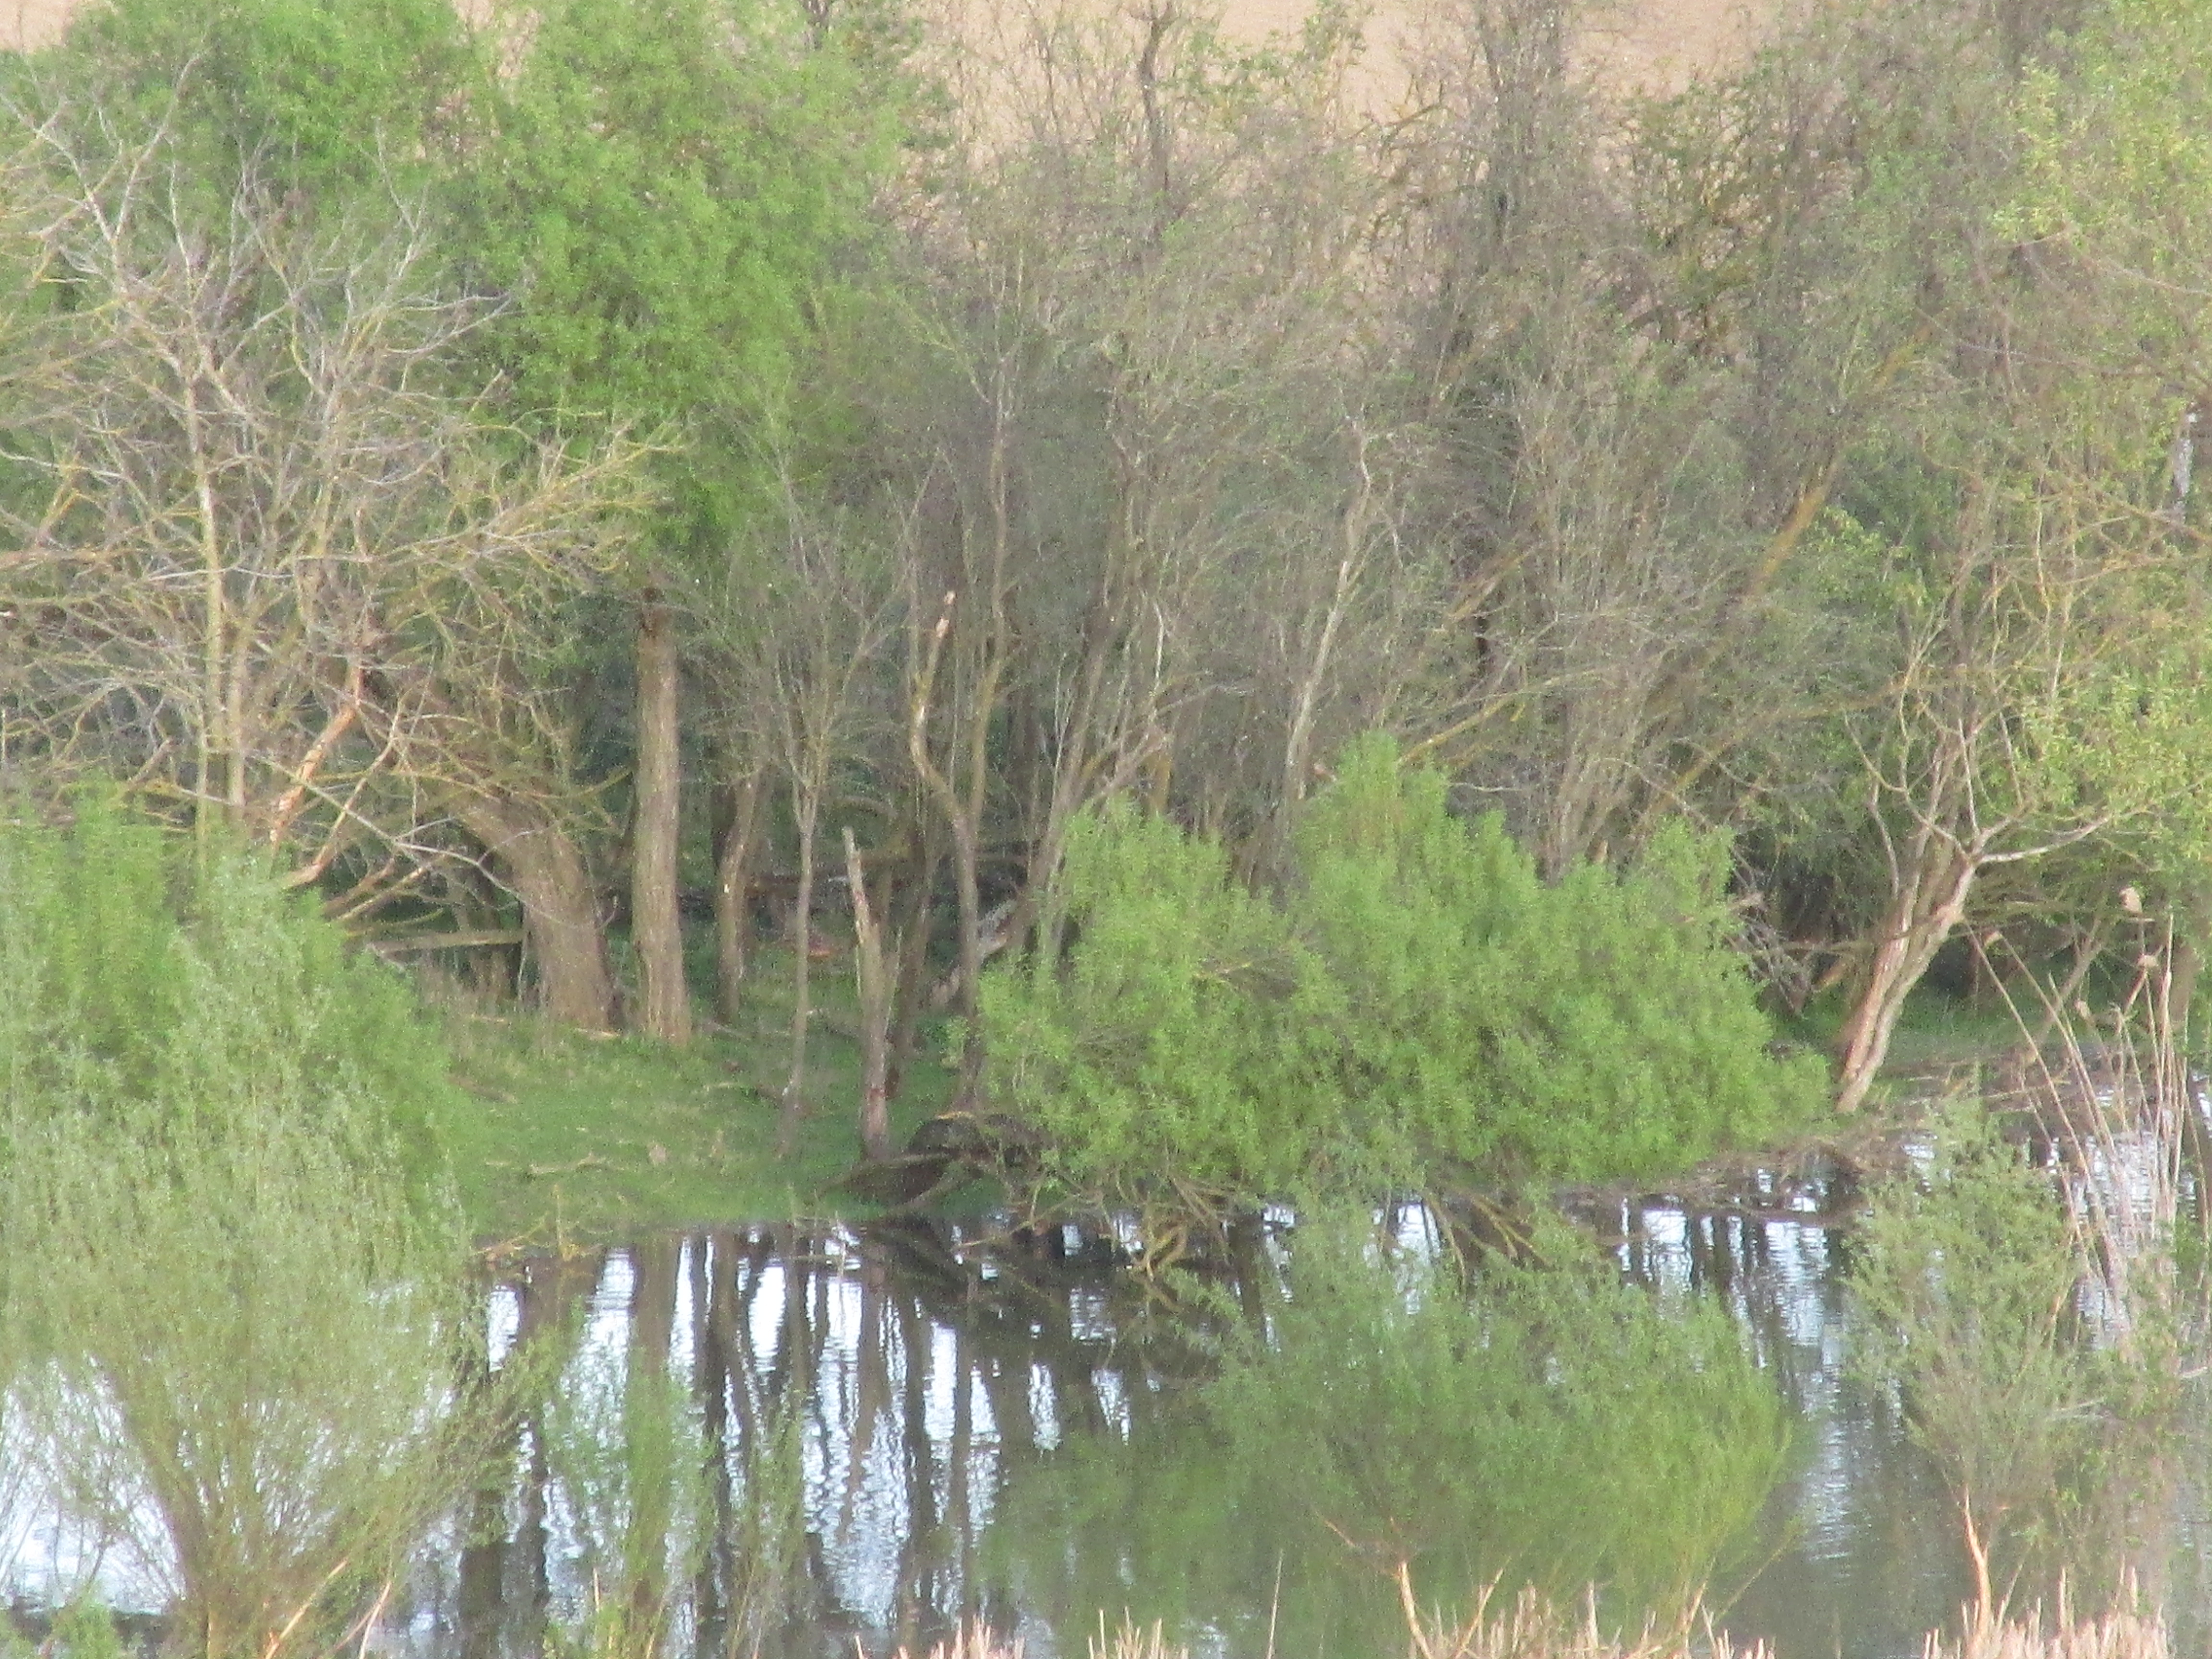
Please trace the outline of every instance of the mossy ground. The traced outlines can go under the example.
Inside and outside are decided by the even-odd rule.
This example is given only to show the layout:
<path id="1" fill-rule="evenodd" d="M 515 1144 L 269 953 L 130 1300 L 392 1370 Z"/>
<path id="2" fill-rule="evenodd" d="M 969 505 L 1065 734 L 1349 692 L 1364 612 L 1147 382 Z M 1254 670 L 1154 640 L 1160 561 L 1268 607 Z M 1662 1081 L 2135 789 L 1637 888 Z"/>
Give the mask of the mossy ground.
<path id="1" fill-rule="evenodd" d="M 789 1158 L 777 1157 L 778 1095 L 788 1071 L 792 996 L 788 953 L 763 950 L 748 983 L 748 1004 L 735 1030 L 708 1030 L 683 1050 L 631 1036 L 592 1037 L 517 1016 L 453 1005 L 447 1023 L 460 1096 L 440 1127 L 470 1226 L 488 1242 L 550 1245 L 625 1236 L 647 1229 L 849 1212 L 867 1208 L 832 1186 L 858 1159 L 859 1064 L 849 972 L 840 962 L 816 964 L 806 1096 L 810 1106 Z M 939 1034 L 928 1030 L 891 1116 L 899 1139 L 950 1100 L 952 1077 L 939 1061 Z"/>

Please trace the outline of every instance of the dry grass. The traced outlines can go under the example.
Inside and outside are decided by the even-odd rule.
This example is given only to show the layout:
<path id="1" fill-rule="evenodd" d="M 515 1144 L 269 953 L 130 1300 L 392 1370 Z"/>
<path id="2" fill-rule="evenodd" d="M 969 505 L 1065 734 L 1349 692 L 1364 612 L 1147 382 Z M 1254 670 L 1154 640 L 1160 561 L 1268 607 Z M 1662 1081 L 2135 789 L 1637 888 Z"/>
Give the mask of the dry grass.
<path id="1" fill-rule="evenodd" d="M 1932 1632 L 1925 1639 L 1923 1659 L 2169 1659 L 2172 1650 L 2161 1621 L 2136 1613 L 2115 1610 L 2096 1619 L 2070 1621 L 2063 1612 L 2055 1627 L 2046 1630 L 2039 1613 L 2024 1620 L 1974 1620 L 1956 1645 Z"/>
<path id="2" fill-rule="evenodd" d="M 1534 1590 L 1523 1591 L 1509 1607 L 1493 1612 L 1486 1595 L 1468 1619 L 1455 1624 L 1419 1613 L 1403 1573 L 1399 1583 L 1408 1620 L 1408 1659 L 1771 1659 L 1763 1642 L 1744 1647 L 1711 1628 L 1645 1635 L 1630 1643 L 1603 1635 L 1589 1615 L 1576 1620 L 1563 1613 Z M 1964 1635 L 1955 1639 L 1931 1631 L 1924 1640 L 1923 1659 L 2172 1659 L 2172 1651 L 2161 1622 L 2134 1612 L 2115 1611 L 2096 1619 L 2072 1621 L 2062 1611 L 2057 1622 L 2047 1629 L 2040 1613 L 2008 1621 L 1971 1616 Z M 1189 1659 L 1188 1650 L 1167 1640 L 1158 1623 L 1146 1628 L 1126 1620 L 1117 1631 L 1107 1630 L 1102 1626 L 1088 1644 L 1089 1659 Z M 982 1625 L 973 1625 L 930 1650 L 928 1659 L 1024 1659 L 1021 1643 L 1002 1641 Z"/>

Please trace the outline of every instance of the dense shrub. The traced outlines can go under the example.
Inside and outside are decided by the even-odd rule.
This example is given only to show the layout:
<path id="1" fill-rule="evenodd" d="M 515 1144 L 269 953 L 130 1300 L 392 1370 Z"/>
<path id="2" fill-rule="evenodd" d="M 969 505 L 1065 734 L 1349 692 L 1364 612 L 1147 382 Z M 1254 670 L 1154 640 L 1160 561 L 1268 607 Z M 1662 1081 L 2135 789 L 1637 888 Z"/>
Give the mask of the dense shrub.
<path id="1" fill-rule="evenodd" d="M 456 1387 L 481 1362 L 482 1338 L 463 1285 L 467 1243 L 429 1154 L 434 1106 L 445 1085 L 438 1046 L 390 969 L 346 952 L 338 931 L 281 895 L 246 857 L 174 860 L 158 830 L 88 805 L 67 832 L 18 821 L 0 830 L 0 1328 L 15 1335 L 10 1457 L 33 1465 L 71 1525 L 121 1547 L 174 1590 L 181 1643 L 215 1659 L 324 1648 L 374 1596 L 492 1443 L 496 1391 Z"/>
<path id="2" fill-rule="evenodd" d="M 1393 743 L 1370 738 L 1347 755 L 1336 783 L 1316 800 L 1299 836 L 1304 886 L 1291 906 L 1299 930 L 1324 959 L 1346 1003 L 1339 1040 L 1352 1093 L 1414 1137 L 1419 1152 L 1495 1174 L 1564 1177 L 1657 1172 L 1769 1131 L 1820 1089 L 1817 1060 L 1778 1063 L 1765 1049 L 1771 1030 L 1729 941 L 1735 924 L 1723 898 L 1726 844 L 1669 823 L 1625 873 L 1586 862 L 1548 885 L 1494 813 L 1466 823 L 1447 813 L 1443 775 L 1400 766 Z"/>
<path id="3" fill-rule="evenodd" d="M 312 901 L 283 896 L 249 857 L 220 854 L 198 870 L 173 854 L 161 830 L 90 801 L 65 830 L 24 819 L 0 824 L 0 1079 L 6 1079 L 7 1120 L 17 1123 L 77 1109 L 145 1129 L 214 1112 L 238 1117 L 263 1106 L 374 1141 L 420 1179 L 434 1170 L 434 1117 L 450 1088 L 442 1047 L 423 1021 L 404 978 L 370 956 L 349 952 L 342 932 L 313 915 Z"/>
<path id="4" fill-rule="evenodd" d="M 1127 1194 L 1133 1182 L 1154 1175 L 1194 1200 L 1273 1188 L 1297 1177 L 1331 1138 L 1344 1104 L 1335 1094 L 1330 1034 L 1342 1024 L 1340 1000 L 1320 959 L 1299 940 L 1284 912 L 1234 883 L 1220 847 L 1120 805 L 1079 819 L 1071 831 L 1061 878 L 1066 904 L 1084 931 L 1064 974 L 1002 971 L 984 980 L 982 1002 L 994 1088 L 1003 1101 L 1033 1118 L 1053 1146 L 1058 1174 L 1083 1190 Z"/>
<path id="5" fill-rule="evenodd" d="M 1117 805 L 1078 823 L 1060 880 L 1079 934 L 1063 970 L 1000 969 L 984 986 L 992 1085 L 1000 1103 L 1033 1119 L 1054 1147 L 1048 1172 L 1086 1197 L 1189 1211 L 1283 1194 L 1290 1186 L 1351 1170 L 1413 1180 L 1448 1172 L 1492 1182 L 1654 1172 L 1767 1133 L 1819 1097 L 1819 1061 L 1774 1060 L 1751 981 L 1730 949 L 1723 845 L 1670 828 L 1625 872 L 1589 864 L 1548 884 L 1493 815 L 1468 824 L 1447 812 L 1442 777 L 1400 765 L 1393 745 L 1380 738 L 1357 745 L 1302 826 L 1296 879 L 1280 902 L 1246 892 L 1217 845 Z"/>

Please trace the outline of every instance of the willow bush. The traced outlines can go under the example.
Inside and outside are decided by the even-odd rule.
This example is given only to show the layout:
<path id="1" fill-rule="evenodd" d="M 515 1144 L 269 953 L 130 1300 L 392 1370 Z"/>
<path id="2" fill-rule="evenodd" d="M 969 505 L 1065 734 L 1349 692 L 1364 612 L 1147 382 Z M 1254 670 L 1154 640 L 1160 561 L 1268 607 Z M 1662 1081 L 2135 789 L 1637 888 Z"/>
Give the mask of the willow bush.
<path id="1" fill-rule="evenodd" d="M 995 1100 L 1033 1119 L 1048 1140 L 1051 1172 L 1079 1191 L 1127 1200 L 1146 1187 L 1171 1188 L 1197 1208 L 1292 1183 L 1327 1147 L 1357 1150 L 1334 1133 L 1350 1103 L 1338 1096 L 1329 1035 L 1343 1024 L 1341 993 L 1283 910 L 1236 883 L 1222 847 L 1119 805 L 1079 818 L 1069 832 L 1060 882 L 1070 915 L 1082 932 L 1063 972 L 999 969 L 981 982 L 981 1019 L 990 1036 L 988 1083 Z"/>
<path id="2" fill-rule="evenodd" d="M 1000 969 L 983 986 L 994 1098 L 1034 1122 L 1049 1146 L 1041 1173 L 1085 1200 L 1206 1215 L 1349 1175 L 1421 1182 L 1448 1176 L 1490 1183 L 1655 1173 L 1765 1135 L 1818 1102 L 1824 1081 L 1817 1058 L 1774 1059 L 1752 981 L 1731 947 L 1724 844 L 1669 827 L 1625 871 L 1588 863 L 1547 884 L 1494 814 L 1467 823 L 1447 811 L 1443 777 L 1401 763 L 1389 739 L 1358 744 L 1302 824 L 1294 875 L 1279 898 L 1253 894 L 1237 883 L 1218 844 L 1116 805 L 1076 823 L 1060 881 L 1078 935 L 1065 963 Z"/>
<path id="3" fill-rule="evenodd" d="M 211 1659 L 321 1648 L 364 1613 L 423 1527 L 449 1504 L 489 1445 L 500 1391 L 477 1385 L 482 1339 L 462 1283 L 467 1243 L 428 1147 L 441 1079 L 438 1049 L 395 976 L 376 962 L 347 957 L 337 932 L 277 892 L 247 857 L 173 860 L 158 830 L 89 805 L 67 831 L 19 822 L 0 834 L 0 1070 L 9 1082 L 0 1231 L 7 1323 L 19 1333 L 18 1436 L 70 1523 L 123 1546 L 152 1579 L 170 1583 L 179 1640 Z"/>
<path id="4" fill-rule="evenodd" d="M 6 1079 L 8 1126 L 76 1109 L 112 1118 L 191 1112 L 200 1099 L 240 1090 L 312 1119 L 325 1103 L 351 1102 L 359 1109 L 330 1112 L 331 1132 L 369 1136 L 421 1180 L 435 1172 L 435 1116 L 451 1091 L 443 1049 L 401 974 L 349 945 L 341 930 L 316 917 L 312 901 L 282 896 L 251 857 L 227 854 L 201 866 L 176 854 L 163 830 L 95 799 L 82 801 L 67 827 L 52 827 L 26 814 L 0 823 L 0 1079 Z"/>
<path id="5" fill-rule="evenodd" d="M 2174 1266 L 2172 1237 L 2154 1238 L 2140 1260 L 2118 1263 L 2118 1241 L 2095 1236 L 2062 1182 L 2087 1178 L 2040 1166 L 1978 1103 L 1951 1102 L 1937 1121 L 1926 1166 L 1875 1185 L 1853 1240 L 1847 1270 L 1854 1311 L 1854 1368 L 1861 1382 L 1900 1407 L 1909 1432 L 1929 1453 L 1947 1484 L 1984 1603 L 2028 1566 L 2058 1571 L 2086 1596 L 2125 1585 L 2131 1511 L 2158 1483 L 2160 1465 L 2178 1455 L 2201 1455 L 2189 1426 L 2200 1406 L 2194 1393 L 2173 1387 L 2168 1333 L 2136 1328 L 2132 1344 L 2116 1340 L 2114 1327 L 2128 1310 L 2115 1304 L 2108 1275 L 2123 1265 L 2144 1276 Z M 2062 1158 L 2107 1160 L 2105 1172 L 2134 1203 L 2142 1182 L 2107 1146 L 2073 1146 Z"/>

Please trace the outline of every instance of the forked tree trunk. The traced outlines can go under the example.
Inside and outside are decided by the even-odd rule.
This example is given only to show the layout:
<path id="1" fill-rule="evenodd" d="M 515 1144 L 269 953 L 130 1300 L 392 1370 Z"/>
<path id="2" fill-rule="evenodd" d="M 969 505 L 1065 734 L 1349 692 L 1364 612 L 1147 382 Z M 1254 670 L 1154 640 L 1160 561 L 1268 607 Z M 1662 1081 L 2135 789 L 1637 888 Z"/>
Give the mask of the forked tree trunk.
<path id="1" fill-rule="evenodd" d="M 855 929 L 855 970 L 860 1010 L 861 1048 L 861 1082 L 859 1126 L 865 1157 L 872 1162 L 890 1157 L 887 1079 L 892 991 L 882 938 L 867 893 L 866 872 L 849 826 L 842 833 Z"/>
<path id="2" fill-rule="evenodd" d="M 1897 1019 L 1911 991 L 1917 985 L 1963 917 L 1966 900 L 1979 866 L 1977 860 L 1957 849 L 1928 848 L 1908 872 L 1886 915 L 1860 997 L 1838 1036 L 1839 1072 L 1837 1110 L 1848 1114 L 1862 1104 L 1887 1055 Z"/>
<path id="3" fill-rule="evenodd" d="M 631 941 L 641 970 L 641 994 L 633 1024 L 636 1030 L 669 1043 L 686 1044 L 691 1036 L 691 1012 L 685 975 L 678 891 L 678 858 L 680 821 L 679 683 L 673 615 L 657 592 L 649 589 L 641 605 L 636 647 L 637 732 L 635 807 L 631 853 Z"/>
<path id="4" fill-rule="evenodd" d="M 542 1011 L 557 1023 L 601 1031 L 612 1026 L 615 1000 L 596 898 L 581 851 L 548 811 L 534 804 L 472 794 L 458 803 L 458 816 L 503 870 L 507 884 L 522 904 L 526 945 L 536 971 Z"/>

